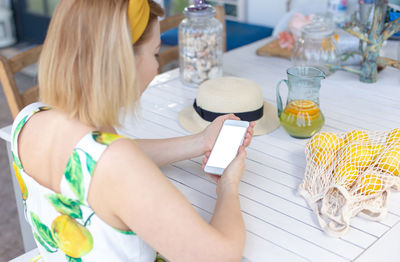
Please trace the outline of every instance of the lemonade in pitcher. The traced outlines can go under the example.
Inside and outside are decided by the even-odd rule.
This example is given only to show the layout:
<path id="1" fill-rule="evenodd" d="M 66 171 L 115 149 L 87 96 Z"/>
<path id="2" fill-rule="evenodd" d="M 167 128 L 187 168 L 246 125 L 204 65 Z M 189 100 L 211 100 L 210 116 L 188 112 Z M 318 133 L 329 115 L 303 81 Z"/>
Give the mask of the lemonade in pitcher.
<path id="1" fill-rule="evenodd" d="M 287 70 L 288 80 L 283 80 L 278 83 L 276 92 L 277 98 L 278 115 L 280 119 L 280 123 L 290 136 L 297 138 L 308 138 L 310 137 L 320 130 L 324 123 L 324 116 L 320 110 L 319 101 L 319 95 L 320 83 L 323 78 L 325 78 L 325 74 L 319 69 L 311 67 L 307 67 L 295 66 Z M 285 82 L 289 89 L 286 106 L 283 108 L 282 102 L 279 90 L 280 84 L 281 82 Z"/>
<path id="2" fill-rule="evenodd" d="M 289 102 L 281 114 L 280 118 L 280 122 L 283 127 L 288 133 L 294 137 L 303 138 L 309 137 L 316 133 L 319 129 L 320 130 L 324 123 L 324 119 L 323 115 L 320 110 L 319 106 L 315 102 L 308 100 L 294 100 Z"/>

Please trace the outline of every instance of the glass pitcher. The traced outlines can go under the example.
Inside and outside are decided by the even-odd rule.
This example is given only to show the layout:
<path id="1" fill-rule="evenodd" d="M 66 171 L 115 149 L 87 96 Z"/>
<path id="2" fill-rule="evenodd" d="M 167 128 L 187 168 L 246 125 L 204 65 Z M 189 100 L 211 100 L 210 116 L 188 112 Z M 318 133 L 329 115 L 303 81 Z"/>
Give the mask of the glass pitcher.
<path id="1" fill-rule="evenodd" d="M 321 80 L 325 78 L 324 72 L 316 68 L 308 67 L 295 66 L 288 69 L 287 72 L 288 80 L 282 80 L 277 84 L 276 92 L 278 115 L 281 124 L 288 134 L 296 138 L 308 138 L 320 130 L 324 123 L 324 116 L 320 110 L 319 101 L 319 92 L 321 84 Z M 282 101 L 279 89 L 282 82 L 286 83 L 289 91 L 285 108 L 283 109 Z"/>

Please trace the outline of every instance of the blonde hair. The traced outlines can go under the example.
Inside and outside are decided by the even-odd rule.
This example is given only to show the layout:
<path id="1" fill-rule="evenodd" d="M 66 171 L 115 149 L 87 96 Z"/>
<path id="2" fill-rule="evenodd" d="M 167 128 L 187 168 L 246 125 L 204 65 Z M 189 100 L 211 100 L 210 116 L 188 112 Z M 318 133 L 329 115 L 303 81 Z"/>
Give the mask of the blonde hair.
<path id="1" fill-rule="evenodd" d="M 124 114 L 133 109 L 140 96 L 140 89 L 137 84 L 134 56 L 131 40 L 131 34 L 127 16 L 128 0 L 61 0 L 53 15 L 48 31 L 39 62 L 39 78 L 40 101 L 61 110 L 69 116 L 78 118 L 81 122 L 95 127 L 108 126 L 120 126 L 120 112 Z"/>

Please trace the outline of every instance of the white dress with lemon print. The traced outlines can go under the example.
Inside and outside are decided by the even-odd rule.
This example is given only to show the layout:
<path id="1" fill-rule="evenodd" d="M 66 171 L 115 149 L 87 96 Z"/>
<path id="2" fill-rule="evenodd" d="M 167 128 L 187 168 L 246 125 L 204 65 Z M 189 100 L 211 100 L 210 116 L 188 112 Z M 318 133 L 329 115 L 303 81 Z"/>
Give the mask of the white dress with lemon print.
<path id="1" fill-rule="evenodd" d="M 61 195 L 41 185 L 25 173 L 18 154 L 18 137 L 21 130 L 30 117 L 36 113 L 50 109 L 46 105 L 39 103 L 34 103 L 23 109 L 15 119 L 12 129 L 12 143 L 13 165 L 22 193 L 26 219 L 31 226 L 34 237 L 44 261 L 68 261 L 72 262 L 87 261 L 147 261 L 154 261 L 156 257 L 156 252 L 138 236 L 133 231 L 122 232 L 108 225 L 95 214 L 87 201 L 88 194 L 93 171 L 102 154 L 112 142 L 123 137 L 113 134 L 94 131 L 84 136 L 76 145 L 70 157 L 60 185 Z"/>

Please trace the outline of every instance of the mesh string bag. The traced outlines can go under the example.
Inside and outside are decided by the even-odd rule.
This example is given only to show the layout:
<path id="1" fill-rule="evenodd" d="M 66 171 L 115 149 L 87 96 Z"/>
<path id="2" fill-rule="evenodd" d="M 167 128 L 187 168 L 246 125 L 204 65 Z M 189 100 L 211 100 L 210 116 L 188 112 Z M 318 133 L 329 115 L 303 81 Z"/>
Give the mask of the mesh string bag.
<path id="1" fill-rule="evenodd" d="M 349 228 L 351 218 L 357 215 L 372 220 L 382 220 L 387 213 L 387 205 L 391 190 L 400 191 L 400 128 L 387 131 L 366 131 L 354 130 L 350 132 L 337 134 L 324 132 L 316 134 L 308 143 L 305 150 L 307 163 L 304 178 L 298 189 L 299 194 L 303 196 L 315 213 L 322 229 L 330 236 L 339 237 L 345 234 Z"/>

